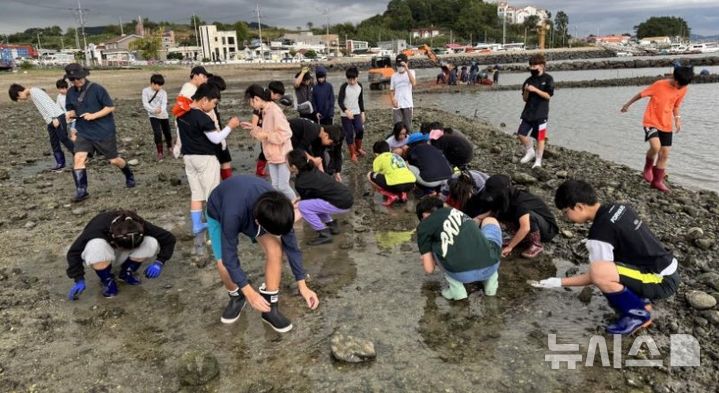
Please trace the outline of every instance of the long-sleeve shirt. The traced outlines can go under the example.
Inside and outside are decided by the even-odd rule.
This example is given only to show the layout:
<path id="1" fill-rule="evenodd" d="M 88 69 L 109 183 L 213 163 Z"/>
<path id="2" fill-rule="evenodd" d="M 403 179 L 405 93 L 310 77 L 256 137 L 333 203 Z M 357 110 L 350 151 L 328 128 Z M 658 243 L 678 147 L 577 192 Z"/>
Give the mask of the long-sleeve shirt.
<path id="1" fill-rule="evenodd" d="M 363 86 L 359 83 L 350 86 L 348 83 L 343 83 L 340 88 L 338 98 L 338 105 L 342 112 L 341 116 L 346 117 L 345 111 L 348 109 L 355 115 L 365 112 L 363 98 Z"/>
<path id="2" fill-rule="evenodd" d="M 242 233 L 254 241 L 260 230 L 253 214 L 253 207 L 262 194 L 274 190 L 270 184 L 264 180 L 252 176 L 238 175 L 224 181 L 212 191 L 207 203 L 207 213 L 209 217 L 219 222 L 222 230 L 221 240 L 222 256 L 222 261 L 232 280 L 241 288 L 249 284 L 247 277 L 241 266 L 238 253 L 239 237 Z M 281 236 L 282 249 L 288 260 L 294 276 L 297 281 L 304 280 L 306 275 L 303 267 L 302 254 L 298 246 L 294 231 L 293 229 L 288 234 Z"/>
<path id="3" fill-rule="evenodd" d="M 30 88 L 30 98 L 31 100 L 38 110 L 43 118 L 45 124 L 51 123 L 53 119 L 60 117 L 65 113 L 64 109 L 57 105 L 57 103 L 42 89 L 32 87 L 34 88 Z"/>
<path id="4" fill-rule="evenodd" d="M 316 113 L 320 114 L 322 118 L 332 118 L 334 115 L 334 107 L 335 97 L 332 85 L 328 81 L 323 83 L 319 83 L 315 85 L 312 91 L 312 104 Z"/>
<path id="5" fill-rule="evenodd" d="M 253 137 L 261 142 L 263 151 L 267 160 L 271 164 L 281 164 L 286 162 L 286 154 L 293 149 L 291 141 L 292 133 L 290 126 L 281 108 L 273 102 L 268 102 L 262 112 L 262 125 L 254 127 L 250 132 Z"/>
<path id="6" fill-rule="evenodd" d="M 64 94 L 58 94 L 56 100 L 57 105 L 63 110 L 65 110 L 66 102 L 66 95 Z"/>
<path id="7" fill-rule="evenodd" d="M 142 92 L 142 101 L 144 109 L 147 111 L 149 118 L 168 119 L 167 105 L 168 99 L 166 91 L 162 89 L 156 91 L 150 87 L 145 87 Z M 160 113 L 156 113 L 157 108 L 161 109 Z"/>
<path id="8" fill-rule="evenodd" d="M 339 209 L 350 209 L 354 203 L 352 194 L 348 187 L 342 183 L 338 182 L 326 173 L 320 172 L 318 169 L 314 168 L 305 172 L 301 172 L 296 176 L 295 183 L 295 187 L 302 200 L 317 199 L 321 199 L 328 202 Z"/>
<path id="9" fill-rule="evenodd" d="M 324 163 L 324 172 L 330 175 L 341 173 L 342 169 L 342 146 L 341 142 L 331 146 L 324 146 L 319 136 L 322 126 L 305 118 L 295 118 L 289 120 L 290 127 L 292 132 L 291 140 L 293 148 L 304 150 L 314 157 L 320 157 L 324 159 L 326 153 L 330 161 Z"/>
<path id="10" fill-rule="evenodd" d="M 67 254 L 68 267 L 67 272 L 68 277 L 76 281 L 84 278 L 84 264 L 82 258 L 82 254 L 88 242 L 94 239 L 103 239 L 112 245 L 112 240 L 110 232 L 110 227 L 113 220 L 118 217 L 118 211 L 111 211 L 101 213 L 94 217 L 86 226 L 80 235 L 71 246 Z M 168 261 L 172 256 L 174 251 L 176 241 L 175 237 L 172 233 L 150 223 L 145 220 L 143 232 L 145 236 L 149 236 L 154 238 L 159 242 L 160 250 L 156 259 L 164 263 Z"/>

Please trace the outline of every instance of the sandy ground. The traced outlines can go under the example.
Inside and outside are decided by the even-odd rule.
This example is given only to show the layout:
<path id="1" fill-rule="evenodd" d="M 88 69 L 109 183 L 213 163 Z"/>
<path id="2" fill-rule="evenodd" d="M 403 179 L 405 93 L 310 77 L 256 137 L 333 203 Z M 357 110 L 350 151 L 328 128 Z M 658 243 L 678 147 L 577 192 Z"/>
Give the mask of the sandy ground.
<path id="1" fill-rule="evenodd" d="M 603 334 L 603 322 L 612 315 L 601 294 L 594 290 L 588 305 L 578 299 L 579 290 L 539 291 L 527 286 L 526 280 L 586 270 L 586 258 L 581 241 L 589 228 L 561 222 L 562 234 L 547 246 L 546 254 L 533 262 L 514 257 L 502 261 L 498 297 L 488 299 L 478 290 L 466 301 L 449 303 L 438 294 L 443 281 L 439 275 L 423 275 L 413 234 L 416 223 L 412 202 L 386 210 L 364 182 L 371 160 L 346 165 L 344 180 L 354 192 L 356 203 L 352 212 L 340 218 L 343 232 L 332 244 L 318 247 L 302 246 L 311 283 L 323 302 L 317 311 L 309 311 L 296 292 L 287 268 L 283 278 L 281 307 L 296 326 L 290 334 L 278 335 L 261 323 L 259 315 L 248 308 L 238 323 L 225 327 L 218 319 L 227 299 L 210 260 L 193 256 L 187 218 L 189 193 L 181 161 L 172 159 L 156 162 L 149 124 L 137 99 L 116 101 L 119 146 L 124 157 L 136 160 L 137 188 L 126 190 L 120 171 L 96 160 L 88 168 L 91 198 L 79 205 L 69 203 L 74 189 L 70 173 L 46 173 L 51 161 L 44 128 L 33 106 L 0 104 L 6 144 L 0 145 L 2 192 L 0 282 L 0 391 L 17 392 L 237 392 L 335 392 L 436 391 L 557 392 L 562 391 L 703 392 L 716 390 L 718 310 L 695 310 L 684 301 L 688 290 L 702 290 L 719 299 L 719 277 L 716 273 L 719 199 L 715 193 L 686 191 L 677 186 L 669 196 L 650 191 L 637 172 L 592 155 L 554 147 L 547 153 L 545 168 L 532 171 L 518 164 L 519 152 L 513 139 L 477 120 L 420 108 L 415 121 L 439 120 L 467 134 L 477 146 L 473 167 L 492 173 L 506 173 L 549 201 L 563 177 L 588 177 L 600 190 L 601 199 L 632 202 L 653 230 L 681 259 L 683 283 L 675 297 L 655 304 L 657 322 L 646 332 L 659 346 L 663 368 L 608 368 L 579 366 L 578 370 L 551 370 L 545 359 L 548 333 L 557 333 L 562 343 L 580 343 L 584 353 L 591 334 Z M 118 298 L 103 299 L 95 277 L 87 275 L 88 288 L 79 301 L 69 302 L 65 296 L 72 283 L 65 275 L 65 250 L 88 220 L 101 210 L 120 207 L 136 209 L 143 217 L 172 231 L 179 237 L 176 251 L 159 280 L 145 280 L 140 287 L 121 286 Z M 373 340 L 378 354 L 375 362 L 354 367 L 331 360 L 328 339 L 337 331 Z M 702 346 L 701 368 L 669 368 L 668 338 L 671 333 L 693 334 Z M 181 358 L 187 352 L 208 353 L 219 362 L 219 375 L 203 386 L 182 386 L 179 381 L 187 376 Z M 230 136 L 236 172 L 251 173 L 258 146 L 241 131 Z M 390 113 L 386 109 L 368 112 L 367 142 L 374 142 L 390 130 Z M 132 94 L 145 84 L 138 79 L 101 74 L 113 97 Z M 240 252 L 246 271 L 254 280 L 261 280 L 262 265 L 259 250 L 242 239 Z M 223 113 L 249 114 L 239 95 L 223 97 Z M 301 222 L 295 227 L 302 242 L 315 234 Z M 686 236 L 691 227 L 702 228 L 701 245 Z M 178 86 L 185 71 L 178 70 L 168 85 Z M 32 75 L 39 81 L 53 81 L 53 75 Z M 623 341 L 622 351 L 626 357 L 632 340 Z M 653 357 L 645 348 L 638 357 Z"/>

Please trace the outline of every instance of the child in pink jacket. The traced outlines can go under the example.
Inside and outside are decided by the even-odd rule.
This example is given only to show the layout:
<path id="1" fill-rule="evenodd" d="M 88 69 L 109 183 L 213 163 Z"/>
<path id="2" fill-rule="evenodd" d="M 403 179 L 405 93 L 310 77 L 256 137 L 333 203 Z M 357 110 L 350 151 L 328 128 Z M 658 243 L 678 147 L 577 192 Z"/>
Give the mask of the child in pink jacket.
<path id="1" fill-rule="evenodd" d="M 285 155 L 292 150 L 291 138 L 292 134 L 290 126 L 282 110 L 272 101 L 270 92 L 258 85 L 252 85 L 245 91 L 245 96 L 254 110 L 262 111 L 262 117 L 263 121 L 261 126 L 256 126 L 249 122 L 242 122 L 240 126 L 249 131 L 253 137 L 261 142 L 264 153 L 267 160 L 270 177 L 274 188 L 288 197 L 292 201 L 296 200 L 296 195 L 290 184 L 290 172 Z"/>

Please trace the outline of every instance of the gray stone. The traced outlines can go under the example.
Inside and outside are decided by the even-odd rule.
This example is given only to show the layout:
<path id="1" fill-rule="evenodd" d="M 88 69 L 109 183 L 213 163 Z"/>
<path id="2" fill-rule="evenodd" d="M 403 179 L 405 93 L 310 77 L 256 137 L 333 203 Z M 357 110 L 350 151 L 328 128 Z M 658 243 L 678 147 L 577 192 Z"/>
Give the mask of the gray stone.
<path id="1" fill-rule="evenodd" d="M 77 216 L 85 214 L 86 210 L 85 208 L 79 207 L 81 208 L 76 208 L 71 211 L 72 213 L 72 214 Z"/>
<path id="2" fill-rule="evenodd" d="M 715 310 L 706 310 L 701 313 L 702 317 L 709 321 L 710 322 L 714 325 L 719 325 L 719 311 Z"/>
<path id="3" fill-rule="evenodd" d="M 502 149 L 501 146 L 497 145 L 494 145 L 490 150 L 490 152 L 494 154 L 498 154 L 502 153 Z"/>
<path id="4" fill-rule="evenodd" d="M 0 169 L 0 180 L 8 180 L 10 179 L 10 175 L 8 170 L 4 169 Z"/>
<path id="5" fill-rule="evenodd" d="M 568 177 L 569 175 L 567 171 L 561 170 L 563 171 L 558 171 L 556 172 L 556 176 L 563 179 Z"/>
<path id="6" fill-rule="evenodd" d="M 11 220 L 17 222 L 15 221 L 20 221 L 26 218 L 27 218 L 27 212 L 21 211 L 23 212 L 18 212 L 14 214 L 11 216 Z"/>
<path id="7" fill-rule="evenodd" d="M 132 159 L 127 161 L 127 164 L 131 166 L 137 166 L 139 164 L 139 160 L 137 159 Z"/>
<path id="8" fill-rule="evenodd" d="M 518 172 L 512 175 L 512 177 L 513 181 L 518 184 L 524 185 L 528 185 L 533 184 L 537 182 L 537 179 L 533 176 L 527 173 L 522 172 Z"/>
<path id="9" fill-rule="evenodd" d="M 578 296 L 579 300 L 583 303 L 586 304 L 590 304 L 593 293 L 592 287 L 588 286 L 584 287 Z"/>
<path id="10" fill-rule="evenodd" d="M 31 229 L 35 227 L 36 225 L 36 223 L 32 221 L 28 221 L 24 226 L 25 229 Z"/>
<path id="11" fill-rule="evenodd" d="M 693 241 L 701 238 L 704 236 L 704 232 L 701 228 L 695 227 L 689 228 L 685 236 L 688 241 Z"/>
<path id="12" fill-rule="evenodd" d="M 373 342 L 347 335 L 339 334 L 338 333 L 333 335 L 330 342 L 331 350 L 333 357 L 338 360 L 351 363 L 358 363 L 376 359 L 376 354 Z"/>
<path id="13" fill-rule="evenodd" d="M 697 280 L 702 283 L 711 287 L 716 290 L 719 290 L 719 273 L 713 272 L 708 272 L 702 274 L 697 277 Z"/>
<path id="14" fill-rule="evenodd" d="M 574 238 L 574 236 L 575 236 L 573 232 L 569 230 L 561 230 L 561 232 L 562 236 L 569 239 Z"/>
<path id="15" fill-rule="evenodd" d="M 691 291 L 686 294 L 686 298 L 690 305 L 694 308 L 699 310 L 703 310 L 712 308 L 716 306 L 717 300 L 712 296 L 702 291 Z"/>
<path id="16" fill-rule="evenodd" d="M 713 239 L 710 239 L 705 238 L 701 239 L 696 239 L 694 242 L 695 245 L 702 250 L 706 251 L 712 248 L 715 242 Z"/>
<path id="17" fill-rule="evenodd" d="M 178 177 L 174 177 L 170 178 L 170 184 L 173 186 L 180 186 L 182 183 L 181 179 Z"/>
<path id="18" fill-rule="evenodd" d="M 177 372 L 181 385 L 188 386 L 199 386 L 207 383 L 218 376 L 219 372 L 219 365 L 217 360 L 211 353 L 192 351 L 183 354 L 178 363 Z"/>

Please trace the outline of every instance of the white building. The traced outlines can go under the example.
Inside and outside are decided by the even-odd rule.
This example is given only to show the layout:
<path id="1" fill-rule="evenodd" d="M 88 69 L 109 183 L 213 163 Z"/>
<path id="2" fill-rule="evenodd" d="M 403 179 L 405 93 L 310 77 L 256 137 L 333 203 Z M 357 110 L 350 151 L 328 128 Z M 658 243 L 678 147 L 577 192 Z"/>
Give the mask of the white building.
<path id="1" fill-rule="evenodd" d="M 178 47 L 169 48 L 167 53 L 180 53 L 183 57 L 184 60 L 198 61 L 202 60 L 202 47 L 198 46 L 176 46 Z"/>
<path id="2" fill-rule="evenodd" d="M 236 31 L 218 31 L 216 25 L 204 25 L 199 27 L 200 44 L 202 48 L 202 57 L 211 61 L 224 61 L 237 59 L 238 45 Z"/>
<path id="3" fill-rule="evenodd" d="M 433 28 L 419 28 L 411 30 L 411 31 L 412 38 L 420 38 L 422 39 L 427 38 L 431 38 L 436 37 L 440 35 L 440 31 L 438 29 L 431 27 Z"/>
<path id="4" fill-rule="evenodd" d="M 350 53 L 363 52 L 367 52 L 369 49 L 369 44 L 367 41 L 347 40 L 346 41 L 346 50 Z"/>
<path id="5" fill-rule="evenodd" d="M 339 46 L 339 38 L 338 34 L 320 35 L 315 36 L 312 32 L 300 32 L 298 33 L 287 33 L 279 40 L 292 42 L 291 48 L 296 51 L 303 50 L 312 50 L 318 53 L 328 54 Z"/>
<path id="6" fill-rule="evenodd" d="M 497 14 L 500 19 L 506 17 L 507 22 L 511 24 L 522 24 L 531 16 L 539 16 L 540 21 L 549 19 L 549 14 L 547 10 L 541 9 L 533 6 L 517 7 L 511 6 L 505 1 L 501 1 L 497 3 Z"/>
<path id="7" fill-rule="evenodd" d="M 402 39 L 397 40 L 385 41 L 378 42 L 378 47 L 383 50 L 387 50 L 392 52 L 396 54 L 400 53 L 406 49 L 407 49 L 407 44 L 406 40 Z"/>
<path id="8" fill-rule="evenodd" d="M 667 36 L 659 36 L 655 37 L 645 37 L 639 40 L 639 44 L 643 46 L 658 45 L 667 45 L 671 44 L 671 38 Z"/>

